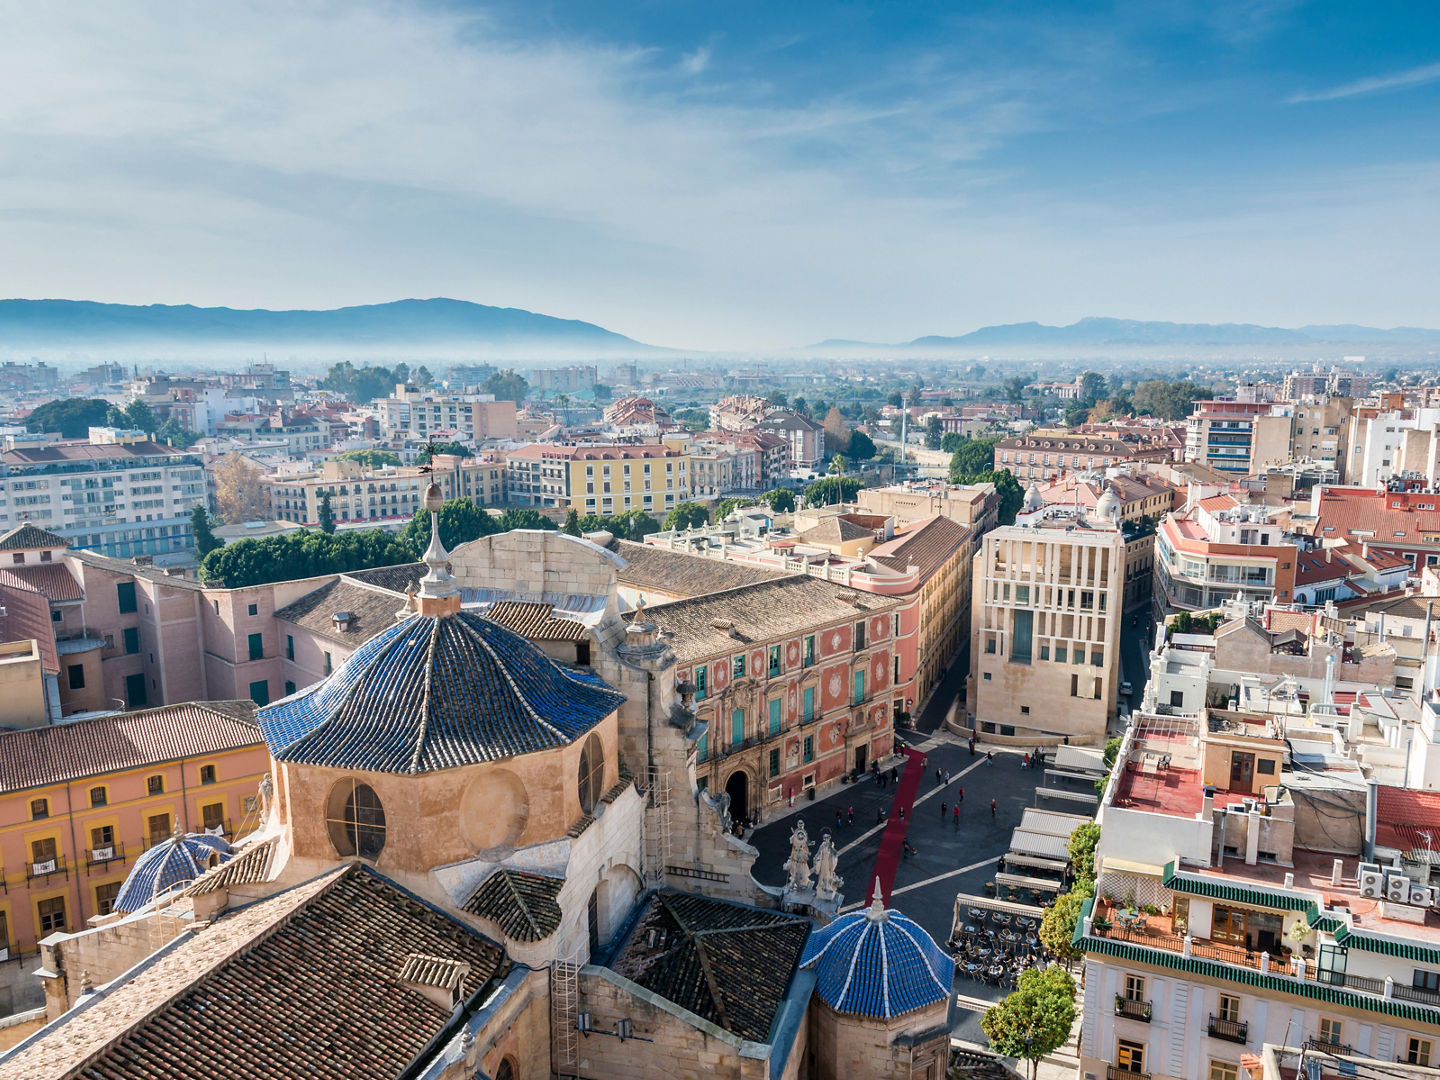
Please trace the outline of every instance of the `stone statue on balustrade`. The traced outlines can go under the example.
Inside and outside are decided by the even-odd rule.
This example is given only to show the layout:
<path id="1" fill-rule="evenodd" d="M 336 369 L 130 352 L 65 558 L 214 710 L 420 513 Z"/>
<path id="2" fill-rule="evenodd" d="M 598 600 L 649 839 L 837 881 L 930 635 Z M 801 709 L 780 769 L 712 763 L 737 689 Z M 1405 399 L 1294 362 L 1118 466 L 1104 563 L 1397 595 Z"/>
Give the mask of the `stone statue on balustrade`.
<path id="1" fill-rule="evenodd" d="M 798 821 L 790 836 L 790 855 L 784 866 L 788 874 L 787 889 L 798 892 L 809 890 L 811 883 L 810 858 L 810 844 L 803 819 Z"/>
<path id="2" fill-rule="evenodd" d="M 816 879 L 816 900 L 822 902 L 835 901 L 838 897 L 838 891 L 843 884 L 843 878 L 836 873 L 838 862 L 838 853 L 828 831 L 823 837 L 814 858 L 814 868 Z"/>

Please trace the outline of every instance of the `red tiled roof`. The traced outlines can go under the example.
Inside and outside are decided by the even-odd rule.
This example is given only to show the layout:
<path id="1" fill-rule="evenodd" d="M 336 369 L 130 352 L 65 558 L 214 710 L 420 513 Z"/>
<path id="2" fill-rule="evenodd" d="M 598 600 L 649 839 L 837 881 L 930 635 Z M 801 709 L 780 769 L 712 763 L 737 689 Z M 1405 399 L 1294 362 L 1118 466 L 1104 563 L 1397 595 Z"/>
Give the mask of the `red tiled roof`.
<path id="1" fill-rule="evenodd" d="M 870 552 L 871 557 L 889 567 L 902 571 L 913 565 L 918 568 L 922 584 L 966 543 L 970 530 L 947 517 L 937 515 L 914 523 L 893 539 L 878 546 Z"/>
<path id="2" fill-rule="evenodd" d="M 1312 584 L 1323 581 L 1329 581 L 1348 577 L 1351 570 L 1350 565 L 1344 560 L 1327 560 L 1323 552 L 1310 552 L 1297 555 L 1295 579 L 1295 586 Z"/>
<path id="3" fill-rule="evenodd" d="M 619 445 L 571 445 L 531 444 L 506 453 L 508 458 L 547 458 L 559 460 L 611 460 L 657 458 L 673 458 L 681 456 L 679 451 L 658 443 L 653 444 Z"/>
<path id="4" fill-rule="evenodd" d="M 69 540 L 54 533 L 41 529 L 26 520 L 20 525 L 0 536 L 0 551 L 27 550 L 65 548 L 69 546 Z"/>
<path id="5" fill-rule="evenodd" d="M 25 585 L 16 586 L 7 582 L 8 587 L 0 588 L 0 599 L 4 605 L 6 613 L 0 617 L 0 641 L 15 641 L 33 639 L 39 643 L 42 670 L 57 675 L 60 670 L 49 601 L 39 592 Z"/>
<path id="6" fill-rule="evenodd" d="M 1423 791 L 1382 785 L 1377 788 L 1376 821 L 1376 845 L 1406 850 L 1425 846 L 1424 839 L 1415 834 L 1421 829 L 1433 832 L 1434 847 L 1440 848 L 1440 792 Z"/>
<path id="7" fill-rule="evenodd" d="M 80 600 L 84 598 L 83 590 L 65 565 L 57 563 L 0 567 L 0 584 L 28 587 L 42 594 L 51 602 L 62 602 Z"/>
<path id="8" fill-rule="evenodd" d="M 262 738 L 253 722 L 254 704 L 246 701 L 181 704 L 37 728 L 0 733 L 0 794 L 217 752 L 261 746 Z"/>

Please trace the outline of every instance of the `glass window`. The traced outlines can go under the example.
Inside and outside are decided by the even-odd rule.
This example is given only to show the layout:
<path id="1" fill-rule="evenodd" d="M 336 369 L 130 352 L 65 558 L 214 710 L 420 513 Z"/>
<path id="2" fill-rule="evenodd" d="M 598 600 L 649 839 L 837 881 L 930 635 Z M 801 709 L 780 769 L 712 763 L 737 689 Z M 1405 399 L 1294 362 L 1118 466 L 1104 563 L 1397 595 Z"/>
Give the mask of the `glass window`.
<path id="1" fill-rule="evenodd" d="M 807 722 L 814 719 L 815 713 L 815 687 L 807 687 L 802 690 L 802 721 Z"/>
<path id="2" fill-rule="evenodd" d="M 1217 1018 L 1234 1023 L 1239 1022 L 1241 1002 L 1239 997 L 1234 995 L 1221 994 L 1219 998 Z"/>
<path id="3" fill-rule="evenodd" d="M 214 803 L 201 806 L 203 828 L 208 832 L 223 832 L 225 824 L 223 803 Z"/>
<path id="4" fill-rule="evenodd" d="M 250 616 L 256 616 L 258 613 L 258 605 L 253 603 L 248 605 L 247 614 Z"/>
<path id="5" fill-rule="evenodd" d="M 769 755 L 769 775 L 772 779 L 780 775 L 780 752 L 778 748 L 770 750 Z"/>
<path id="6" fill-rule="evenodd" d="M 329 831 L 332 843 L 341 856 L 355 855 L 372 860 L 378 857 L 385 845 L 386 827 L 383 807 L 375 791 L 367 785 L 346 778 L 337 784 L 332 791 L 327 810 Z"/>
<path id="7" fill-rule="evenodd" d="M 121 614 L 137 612 L 136 586 L 134 582 L 121 582 L 116 585 L 118 609 Z"/>
<path id="8" fill-rule="evenodd" d="M 1239 1064 L 1215 1060 L 1211 1060 L 1209 1064 L 1208 1080 L 1239 1080 Z"/>
<path id="9" fill-rule="evenodd" d="M 98 786 L 90 789 L 89 796 L 91 807 L 102 807 L 107 805 L 108 801 L 108 793 L 106 788 L 102 786 Z"/>
<path id="10" fill-rule="evenodd" d="M 1343 1043 L 1343 1024 L 1340 1020 L 1327 1017 L 1321 1017 L 1319 1023 L 1319 1041 L 1337 1045 Z"/>
<path id="11" fill-rule="evenodd" d="M 36 906 L 40 924 L 40 933 L 41 937 L 66 930 L 66 917 L 65 898 L 62 896 L 40 901 Z"/>
<path id="12" fill-rule="evenodd" d="M 708 670 L 708 666 L 704 665 L 697 667 L 694 671 L 694 684 L 696 688 L 695 696 L 697 700 L 702 700 L 707 696 Z"/>
<path id="13" fill-rule="evenodd" d="M 286 642 L 286 658 L 293 661 L 295 656 L 294 649 L 294 639 L 293 635 L 287 635 Z"/>
<path id="14" fill-rule="evenodd" d="M 746 658 L 744 654 L 738 654 L 733 657 L 733 675 L 738 678 L 744 676 L 746 671 Z"/>
<path id="15" fill-rule="evenodd" d="M 781 674 L 781 647 L 778 645 L 771 645 L 768 650 L 768 676 L 775 677 Z"/>
<path id="16" fill-rule="evenodd" d="M 814 745 L 813 736 L 806 736 L 803 741 L 803 761 L 808 763 L 814 760 Z"/>
<path id="17" fill-rule="evenodd" d="M 171 837 L 171 823 L 170 814 L 164 814 L 152 815 L 147 818 L 147 830 L 150 847 L 159 844 Z"/>
<path id="18" fill-rule="evenodd" d="M 1034 611 L 1018 609 L 1013 612 L 1013 631 L 1010 658 L 1014 663 L 1031 663 Z"/>
<path id="19" fill-rule="evenodd" d="M 123 631 L 123 638 L 124 652 L 131 655 L 136 654 L 140 651 L 140 641 L 138 628 L 125 628 Z"/>
<path id="20" fill-rule="evenodd" d="M 48 799 L 42 798 L 31 800 L 30 807 L 32 820 L 44 819 L 49 817 Z"/>
<path id="21" fill-rule="evenodd" d="M 163 794 L 164 790 L 164 779 L 163 775 L 156 774 L 147 778 L 147 795 L 156 795 Z"/>
<path id="22" fill-rule="evenodd" d="M 1116 1063 L 1118 1068 L 1130 1072 L 1144 1072 L 1145 1054 L 1145 1048 L 1144 1044 L 1121 1038 L 1117 1043 Z"/>
<path id="23" fill-rule="evenodd" d="M 84 689 L 85 683 L 84 670 L 83 665 L 78 664 L 67 666 L 67 676 L 69 689 L 74 690 Z"/>
<path id="24" fill-rule="evenodd" d="M 200 782 L 203 785 L 213 784 L 217 782 L 217 767 L 212 764 L 202 765 L 199 772 Z"/>
<path id="25" fill-rule="evenodd" d="M 803 666 L 807 667 L 811 666 L 815 663 L 816 655 L 816 639 L 813 634 L 804 638 L 803 645 Z"/>
<path id="26" fill-rule="evenodd" d="M 1432 1058 L 1433 1044 L 1431 1040 L 1415 1036 L 1409 1036 L 1407 1039 L 1405 1052 L 1400 1061 L 1407 1064 L 1429 1067 Z"/>

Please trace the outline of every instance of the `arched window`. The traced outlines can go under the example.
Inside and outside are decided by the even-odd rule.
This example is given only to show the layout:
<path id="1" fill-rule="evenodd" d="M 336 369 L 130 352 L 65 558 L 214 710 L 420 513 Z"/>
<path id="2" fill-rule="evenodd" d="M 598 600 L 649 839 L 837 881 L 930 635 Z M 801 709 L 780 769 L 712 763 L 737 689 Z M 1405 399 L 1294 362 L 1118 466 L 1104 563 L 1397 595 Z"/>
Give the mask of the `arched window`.
<path id="1" fill-rule="evenodd" d="M 601 742 L 597 735 L 591 733 L 582 750 L 579 766 L 578 785 L 579 796 L 582 812 L 586 814 L 592 813 L 603 792 L 604 762 L 604 754 Z"/>
<path id="2" fill-rule="evenodd" d="M 367 785 L 350 778 L 339 782 L 332 791 L 327 808 L 327 824 L 332 844 L 341 856 L 355 855 L 372 860 L 377 859 L 385 844 L 385 818 L 382 804 L 374 790 Z"/>
<path id="3" fill-rule="evenodd" d="M 511 1058 L 507 1057 L 502 1060 L 495 1074 L 495 1080 L 513 1080 L 514 1076 L 514 1066 Z"/>

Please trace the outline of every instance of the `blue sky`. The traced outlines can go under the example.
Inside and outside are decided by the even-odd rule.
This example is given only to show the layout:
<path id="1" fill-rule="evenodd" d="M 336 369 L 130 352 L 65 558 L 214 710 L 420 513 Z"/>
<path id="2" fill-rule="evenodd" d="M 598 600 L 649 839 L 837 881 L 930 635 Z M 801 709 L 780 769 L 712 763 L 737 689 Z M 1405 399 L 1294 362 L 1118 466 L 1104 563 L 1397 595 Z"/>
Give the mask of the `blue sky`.
<path id="1" fill-rule="evenodd" d="M 1307 322 L 1440 325 L 1434 264 L 1440 232 L 1440 5 L 1158 0 L 1118 4 L 928 3 L 397 3 L 35 4 L 0 3 L 0 295 L 305 308 L 440 294 L 591 320 L 647 341 L 701 348 L 767 350 L 833 337 L 891 341 L 1009 321 L 1067 322 L 1086 315 L 1298 325 Z"/>

